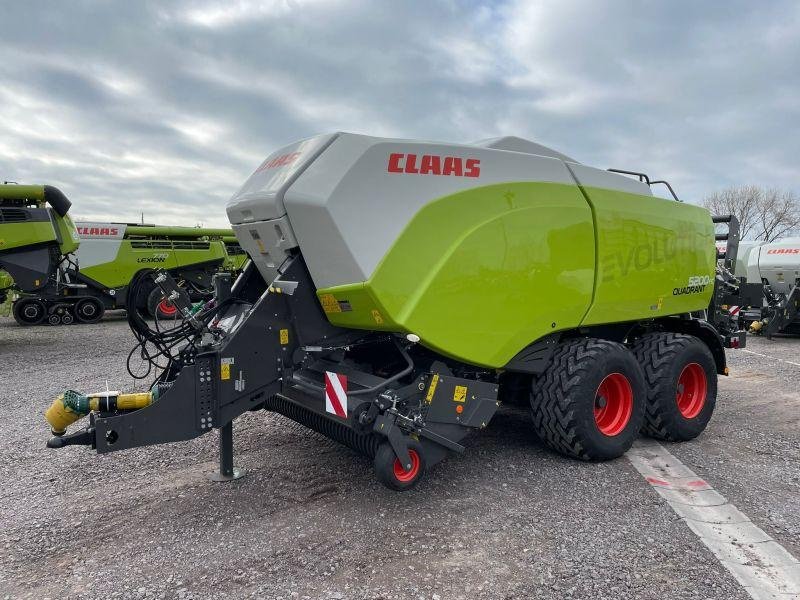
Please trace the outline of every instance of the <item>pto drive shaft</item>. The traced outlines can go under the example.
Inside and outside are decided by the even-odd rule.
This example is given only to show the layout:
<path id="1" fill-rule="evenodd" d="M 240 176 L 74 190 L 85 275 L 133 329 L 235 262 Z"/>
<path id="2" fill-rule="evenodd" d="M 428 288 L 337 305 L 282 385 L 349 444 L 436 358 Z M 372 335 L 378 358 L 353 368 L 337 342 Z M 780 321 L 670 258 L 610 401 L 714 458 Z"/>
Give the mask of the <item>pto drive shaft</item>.
<path id="1" fill-rule="evenodd" d="M 109 412 L 137 410 L 148 406 L 157 400 L 157 392 L 132 393 L 124 394 L 117 392 L 104 392 L 88 395 L 84 395 L 72 390 L 68 390 L 56 398 L 45 413 L 45 417 L 51 429 L 53 435 L 59 437 L 65 435 L 68 427 L 83 417 L 94 411 Z"/>

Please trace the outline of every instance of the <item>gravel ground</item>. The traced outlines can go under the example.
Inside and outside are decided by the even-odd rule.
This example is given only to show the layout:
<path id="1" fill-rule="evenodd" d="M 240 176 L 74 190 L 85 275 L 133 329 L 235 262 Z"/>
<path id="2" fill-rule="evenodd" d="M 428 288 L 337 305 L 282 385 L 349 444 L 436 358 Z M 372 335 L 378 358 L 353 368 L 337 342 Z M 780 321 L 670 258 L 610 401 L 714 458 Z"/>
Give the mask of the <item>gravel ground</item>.
<path id="1" fill-rule="evenodd" d="M 84 448 L 46 449 L 47 430 L 41 415 L 54 395 L 68 387 L 85 391 L 134 388 L 123 364 L 132 342 L 124 317 L 112 315 L 99 325 L 24 329 L 0 317 L 0 360 L 5 390 L 0 480 L 0 598 L 404 598 L 449 599 L 454 598 L 745 599 L 744 591 L 624 458 L 606 464 L 583 464 L 551 454 L 532 439 L 526 413 L 504 410 L 484 433 L 471 439 L 467 453 L 436 466 L 419 489 L 403 494 L 389 492 L 374 480 L 370 461 L 277 415 L 252 412 L 235 423 L 236 464 L 247 471 L 246 478 L 222 485 L 208 481 L 216 460 L 216 433 L 188 442 L 99 456 Z M 741 352 L 731 354 L 733 376 L 722 381 L 717 413 L 707 432 L 696 441 L 667 447 L 797 555 L 800 551 L 799 367 Z M 752 340 L 749 349 L 800 363 L 800 339 Z"/>

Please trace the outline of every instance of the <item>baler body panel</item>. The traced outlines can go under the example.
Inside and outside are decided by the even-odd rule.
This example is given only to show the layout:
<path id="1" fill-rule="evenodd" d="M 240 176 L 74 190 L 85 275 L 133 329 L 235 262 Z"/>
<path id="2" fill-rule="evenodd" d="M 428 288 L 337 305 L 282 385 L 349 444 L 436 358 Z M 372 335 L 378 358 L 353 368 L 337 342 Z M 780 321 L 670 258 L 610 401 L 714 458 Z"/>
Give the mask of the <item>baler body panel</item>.
<path id="1" fill-rule="evenodd" d="M 703 219 L 704 209 L 662 199 L 588 187 L 586 197 L 577 186 L 540 183 L 515 183 L 476 188 L 432 202 L 417 213 L 366 283 L 318 290 L 318 295 L 330 321 L 338 326 L 416 333 L 430 348 L 460 361 L 500 368 L 529 343 L 551 332 L 586 326 L 655 318 L 705 309 L 711 297 L 715 259 L 712 223 Z"/>
<path id="2" fill-rule="evenodd" d="M 319 155 L 339 134 L 332 134 L 313 137 L 284 147 L 268 156 L 237 192 L 226 208 L 231 223 L 235 224 L 276 219 L 287 213 L 284 204 L 284 194 L 299 173 Z"/>
<path id="3" fill-rule="evenodd" d="M 707 211 L 700 207 L 655 197 L 646 197 L 613 190 L 585 187 L 585 191 L 594 211 L 598 256 L 594 298 L 590 309 L 582 325 L 596 325 L 661 317 L 705 309 L 711 300 L 716 266 L 716 247 L 714 243 L 714 227 Z"/>
<path id="4" fill-rule="evenodd" d="M 501 366 L 528 343 L 551 332 L 579 326 L 590 305 L 594 283 L 595 248 L 591 209 L 578 188 L 574 185 L 524 182 L 499 184 L 460 192 L 430 203 L 417 212 L 366 283 L 352 289 L 340 288 L 318 290 L 329 320 L 338 326 L 406 331 L 419 335 L 427 346 L 447 356 L 480 365 Z M 337 299 L 335 306 L 327 296 Z"/>
<path id="5" fill-rule="evenodd" d="M 468 146 L 397 140 L 340 134 L 328 148 L 300 174 L 284 195 L 284 203 L 293 232 L 317 287 L 323 288 L 363 281 L 369 278 L 406 226 L 421 209 L 432 201 L 462 191 L 497 183 L 523 181 L 574 184 L 574 179 L 562 161 L 555 158 Z"/>
<path id="6" fill-rule="evenodd" d="M 229 202 L 228 213 L 238 238 L 267 282 L 271 282 L 287 254 L 300 250 L 330 323 L 343 327 L 418 334 L 422 344 L 441 354 L 471 364 L 499 368 L 529 344 L 554 331 L 663 317 L 706 309 L 712 295 L 715 263 L 714 229 L 708 212 L 699 207 L 653 197 L 643 182 L 560 158 L 554 151 L 545 156 L 502 148 L 526 148 L 525 144 L 489 141 L 497 148 L 385 139 L 343 133 L 315 138 L 315 158 L 306 160 L 303 153 L 292 164 L 285 148 L 268 158 L 259 170 L 281 170 L 279 191 L 271 188 L 260 197 L 247 185 Z M 264 219 L 249 220 L 240 209 L 246 205 Z M 256 211 L 259 200 L 271 207 Z"/>

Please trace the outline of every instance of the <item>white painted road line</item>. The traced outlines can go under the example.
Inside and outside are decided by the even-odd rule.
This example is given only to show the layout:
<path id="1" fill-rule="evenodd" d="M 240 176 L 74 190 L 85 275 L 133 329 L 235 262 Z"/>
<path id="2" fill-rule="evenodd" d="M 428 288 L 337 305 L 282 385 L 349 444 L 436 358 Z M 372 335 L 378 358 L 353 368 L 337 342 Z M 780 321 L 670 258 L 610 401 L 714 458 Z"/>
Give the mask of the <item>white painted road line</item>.
<path id="1" fill-rule="evenodd" d="M 800 363 L 790 361 L 770 356 L 761 353 L 755 352 L 745 349 L 740 349 L 740 351 L 762 357 L 781 362 L 795 366 L 799 366 L 800 368 Z"/>
<path id="2" fill-rule="evenodd" d="M 713 553 L 723 565 L 755 600 L 778 599 L 783 600 L 800 599 L 800 562 L 765 532 L 759 528 L 746 516 L 657 442 L 644 439 L 637 441 L 626 457 L 655 490 Z"/>

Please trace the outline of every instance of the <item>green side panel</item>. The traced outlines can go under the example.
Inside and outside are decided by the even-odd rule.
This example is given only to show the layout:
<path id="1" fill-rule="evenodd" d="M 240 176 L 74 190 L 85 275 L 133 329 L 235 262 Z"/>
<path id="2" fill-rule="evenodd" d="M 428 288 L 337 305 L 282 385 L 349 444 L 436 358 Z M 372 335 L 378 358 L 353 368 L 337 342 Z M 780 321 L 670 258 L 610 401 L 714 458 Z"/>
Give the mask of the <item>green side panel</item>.
<path id="1" fill-rule="evenodd" d="M 51 221 L 28 221 L 30 222 L 10 223 L 6 223 L 0 224 L 0 253 L 17 248 L 48 242 L 54 242 L 57 238 Z"/>
<path id="2" fill-rule="evenodd" d="M 317 294 L 330 322 L 336 325 L 353 328 L 397 332 L 409 332 L 407 328 L 394 319 L 375 292 L 375 287 L 370 283 L 365 282 L 356 284 L 334 287 L 318 290 Z"/>
<path id="3" fill-rule="evenodd" d="M 78 248 L 81 241 L 76 228 L 70 216 L 66 214 L 63 218 L 54 211 L 50 211 L 53 217 L 59 230 L 61 240 L 60 251 L 63 256 L 75 252 Z"/>
<path id="4" fill-rule="evenodd" d="M 707 210 L 697 206 L 664 199 L 596 188 L 583 188 L 592 206 L 596 221 L 598 266 L 594 302 L 582 324 L 589 325 L 638 320 L 703 310 L 708 307 L 713 290 L 716 261 L 713 224 Z"/>
<path id="5" fill-rule="evenodd" d="M 176 248 L 167 241 L 149 240 L 145 247 L 136 247 L 137 241 L 125 239 L 121 243 L 115 258 L 111 261 L 79 269 L 81 273 L 108 288 L 116 288 L 128 285 L 135 274 L 141 270 L 158 268 L 170 270 L 215 261 L 221 264 L 226 255 L 222 241 L 211 241 L 207 249 Z"/>
<path id="6" fill-rule="evenodd" d="M 552 331 L 577 327 L 589 308 L 594 284 L 595 244 L 591 209 L 578 187 L 563 184 L 523 182 L 494 185 L 465 191 L 430 202 L 413 217 L 368 282 L 318 291 L 330 321 L 340 326 L 410 332 L 419 335 L 424 345 L 454 359 L 490 367 L 502 367 L 524 346 Z"/>

